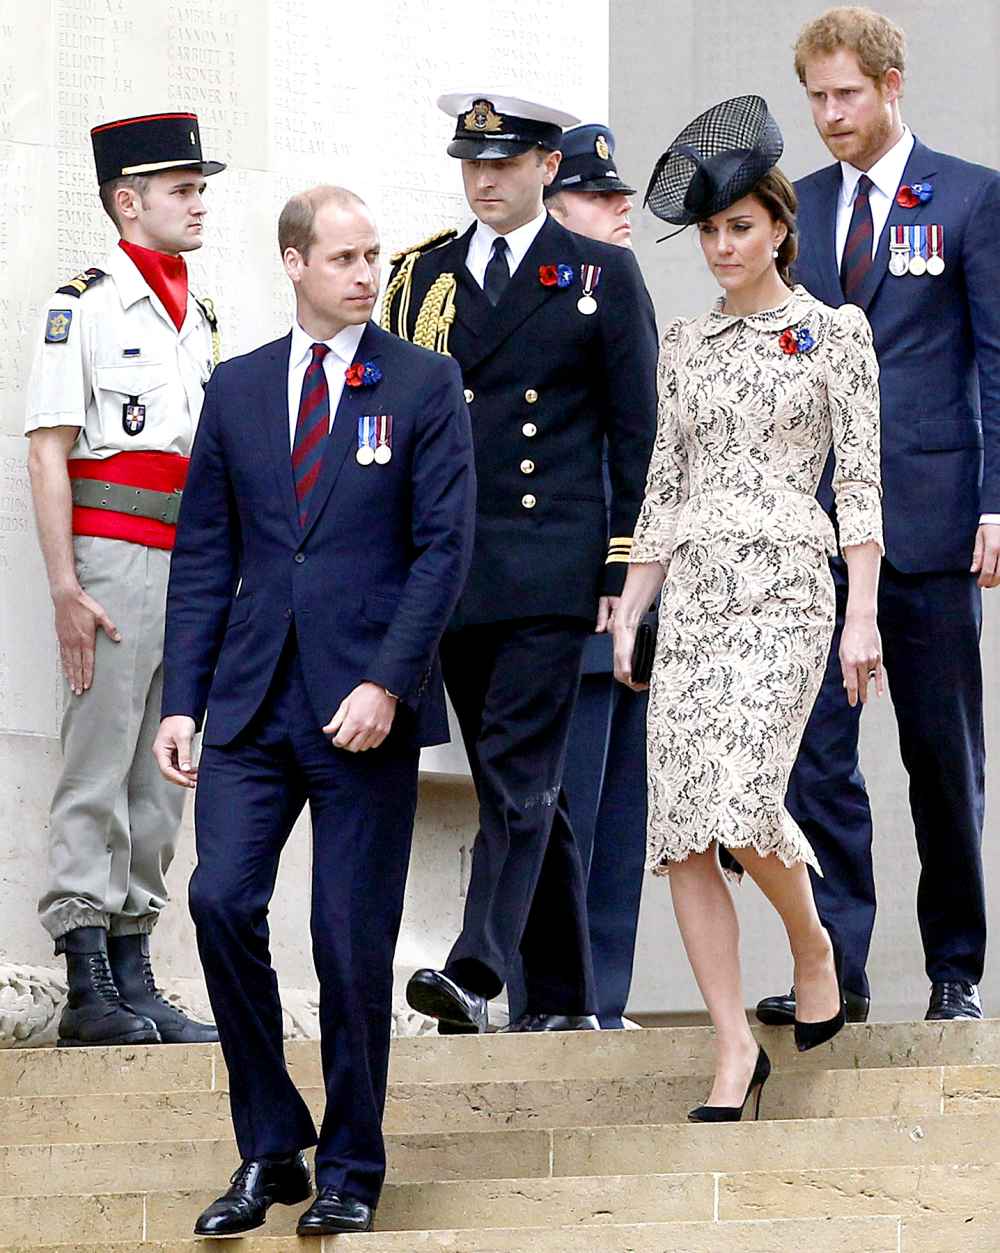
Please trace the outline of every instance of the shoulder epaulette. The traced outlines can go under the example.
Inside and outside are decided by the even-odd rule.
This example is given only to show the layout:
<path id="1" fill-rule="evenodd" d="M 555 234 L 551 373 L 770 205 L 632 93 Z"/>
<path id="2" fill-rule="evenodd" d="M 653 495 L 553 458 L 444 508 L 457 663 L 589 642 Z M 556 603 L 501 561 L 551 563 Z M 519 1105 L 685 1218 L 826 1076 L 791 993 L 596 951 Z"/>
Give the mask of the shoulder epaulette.
<path id="1" fill-rule="evenodd" d="M 201 297 L 193 296 L 194 300 L 203 314 L 209 326 L 211 334 L 213 355 L 213 364 L 218 365 L 221 359 L 221 341 L 218 318 L 213 301 L 209 296 Z"/>
<path id="2" fill-rule="evenodd" d="M 455 238 L 459 232 L 454 228 L 446 228 L 431 235 L 419 243 L 404 249 L 392 255 L 389 262 L 393 265 L 397 265 L 409 256 L 414 254 L 419 255 L 439 247 Z"/>
<path id="3" fill-rule="evenodd" d="M 57 293 L 79 298 L 83 293 L 107 276 L 105 272 L 97 268 L 90 268 L 73 278 L 65 285 L 58 288 Z"/>
<path id="4" fill-rule="evenodd" d="M 455 279 L 450 273 L 440 275 L 424 299 L 417 322 L 411 335 L 408 325 L 414 267 L 421 256 L 440 247 L 454 239 L 458 233 L 455 228 L 447 228 L 432 235 L 421 242 L 394 255 L 391 259 L 393 271 L 384 295 L 380 323 L 382 328 L 410 341 L 443 353 L 447 355 L 448 330 L 454 317 L 454 301 Z"/>

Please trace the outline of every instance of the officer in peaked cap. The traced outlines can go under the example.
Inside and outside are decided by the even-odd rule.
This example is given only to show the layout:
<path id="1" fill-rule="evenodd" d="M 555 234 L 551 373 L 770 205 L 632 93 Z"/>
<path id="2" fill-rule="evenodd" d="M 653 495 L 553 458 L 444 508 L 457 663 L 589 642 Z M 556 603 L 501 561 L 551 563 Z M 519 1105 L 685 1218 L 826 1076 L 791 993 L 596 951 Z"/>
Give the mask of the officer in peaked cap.
<path id="1" fill-rule="evenodd" d="M 585 124 L 566 131 L 561 142 L 562 160 L 554 180 L 544 191 L 545 206 L 568 230 L 610 243 L 630 246 L 632 234 L 630 216 L 635 189 L 620 178 L 614 158 L 615 140 L 610 128 L 602 124 Z"/>
<path id="2" fill-rule="evenodd" d="M 580 688 L 571 722 L 563 784 L 587 879 L 587 907 L 599 1022 L 602 1028 L 622 1029 L 631 981 L 644 868 L 647 810 L 645 773 L 647 692 L 633 692 L 614 680 L 612 640 L 608 632 L 590 635 L 584 648 Z M 571 232 L 625 247 L 631 247 L 630 210 L 635 189 L 622 180 L 614 159 L 615 139 L 608 125 L 597 123 L 567 129 L 562 138 L 562 160 L 553 183 L 545 190 L 545 208 Z M 509 975 L 507 990 L 512 1017 L 517 1019 L 525 1007 L 525 979 L 518 965 Z M 610 481 L 606 479 L 605 492 L 610 503 Z"/>
<path id="3" fill-rule="evenodd" d="M 69 1000 L 59 1026 L 59 1044 L 84 1045 L 214 1041 L 215 1028 L 193 1021 L 158 994 L 150 963 L 149 937 L 168 898 L 163 878 L 175 851 L 184 796 L 161 777 L 150 750 L 159 721 L 166 587 L 178 509 L 204 389 L 219 354 L 217 321 L 210 301 L 191 294 L 183 253 L 202 247 L 205 179 L 225 167 L 203 157 L 197 116 L 189 112 L 167 112 L 105 123 L 91 132 L 100 198 L 121 239 L 105 260 L 64 284 L 48 302 L 27 393 L 26 427 L 34 502 L 55 612 L 55 626 L 68 688 L 62 731 L 64 764 L 51 806 L 48 879 L 39 907 L 42 921 L 68 966 Z"/>
<path id="4" fill-rule="evenodd" d="M 479 823 L 463 927 L 443 970 L 418 970 L 407 988 L 410 1005 L 438 1020 L 442 1033 L 485 1030 L 488 1000 L 500 993 L 519 950 L 527 973 L 526 1010 L 509 1025 L 514 1031 L 584 1029 L 598 1026 L 587 920 L 584 868 L 561 786 L 568 732 L 586 638 L 605 630 L 622 586 L 655 427 L 656 336 L 651 302 L 631 251 L 570 233 L 545 211 L 542 193 L 558 176 L 563 127 L 578 120 L 555 109 L 495 89 L 445 94 L 437 103 L 457 124 L 448 152 L 460 160 L 466 197 L 476 219 L 460 237 L 448 230 L 399 255 L 383 301 L 383 326 L 422 346 L 453 355 L 461 367 L 473 424 L 478 485 L 476 540 L 470 577 L 441 650 L 445 680 L 461 726 L 479 799 Z M 606 440 L 611 485 L 610 538 L 601 469 Z"/>

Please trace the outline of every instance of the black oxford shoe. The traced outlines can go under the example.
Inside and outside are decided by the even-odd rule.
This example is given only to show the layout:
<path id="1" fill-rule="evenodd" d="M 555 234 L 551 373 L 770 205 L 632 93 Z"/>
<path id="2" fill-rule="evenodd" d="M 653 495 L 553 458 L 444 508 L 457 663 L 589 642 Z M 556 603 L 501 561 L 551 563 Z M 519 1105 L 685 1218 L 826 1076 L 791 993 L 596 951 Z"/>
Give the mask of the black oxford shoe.
<path id="1" fill-rule="evenodd" d="M 483 1033 L 487 1030 L 488 1006 L 486 998 L 465 989 L 442 972 L 425 968 L 416 971 L 407 984 L 406 999 L 411 1008 L 439 1021 L 439 1030 L 442 1034 Z M 452 1029 L 441 1031 L 441 1027 L 446 1025 Z"/>
<path id="2" fill-rule="evenodd" d="M 373 1211 L 371 1206 L 332 1187 L 324 1187 L 319 1190 L 314 1202 L 298 1221 L 296 1232 L 297 1236 L 318 1236 L 357 1232 L 367 1232 L 373 1230 Z"/>
<path id="3" fill-rule="evenodd" d="M 932 984 L 928 1010 L 924 1020 L 982 1019 L 983 1015 L 978 987 L 973 983 L 957 982 L 936 982 Z"/>
<path id="4" fill-rule="evenodd" d="M 790 1026 L 794 1025 L 796 1004 L 794 986 L 788 994 L 768 997 L 761 1000 L 756 1007 L 756 1017 L 762 1024 L 774 1026 Z M 868 1020 L 871 999 L 844 988 L 844 1003 L 847 1023 L 862 1023 Z"/>
<path id="5" fill-rule="evenodd" d="M 520 1033 L 601 1030 L 600 1025 L 595 1015 L 548 1015 L 524 1013 L 500 1029 L 500 1033 Z"/>
<path id="6" fill-rule="evenodd" d="M 268 1208 L 275 1203 L 290 1205 L 301 1203 L 312 1194 L 310 1171 L 303 1154 L 299 1152 L 287 1158 L 278 1160 L 245 1159 L 233 1175 L 230 1189 L 205 1209 L 195 1224 L 194 1235 L 202 1237 L 233 1237 L 264 1225 Z"/>

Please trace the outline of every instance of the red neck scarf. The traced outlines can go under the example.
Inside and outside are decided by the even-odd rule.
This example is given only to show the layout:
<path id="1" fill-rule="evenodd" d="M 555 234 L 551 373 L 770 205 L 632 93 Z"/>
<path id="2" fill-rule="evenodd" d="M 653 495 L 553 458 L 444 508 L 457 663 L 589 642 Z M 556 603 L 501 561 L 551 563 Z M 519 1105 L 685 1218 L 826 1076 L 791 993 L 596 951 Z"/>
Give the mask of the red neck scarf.
<path id="1" fill-rule="evenodd" d="M 121 239 L 118 244 L 132 260 L 153 292 L 157 295 L 178 331 L 182 326 L 186 315 L 188 299 L 188 278 L 186 264 L 182 256 L 168 255 Z"/>

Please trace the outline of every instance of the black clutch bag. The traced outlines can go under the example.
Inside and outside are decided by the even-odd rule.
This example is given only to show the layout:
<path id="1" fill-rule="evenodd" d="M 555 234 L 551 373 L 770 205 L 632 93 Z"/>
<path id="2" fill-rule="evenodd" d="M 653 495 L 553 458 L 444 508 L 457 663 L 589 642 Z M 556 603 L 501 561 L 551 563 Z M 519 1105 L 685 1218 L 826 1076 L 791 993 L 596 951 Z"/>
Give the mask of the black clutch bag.
<path id="1" fill-rule="evenodd" d="M 653 622 L 644 619 L 637 627 L 631 662 L 631 679 L 633 683 L 647 684 L 650 680 L 653 664 L 656 640 L 656 623 L 654 618 Z"/>

